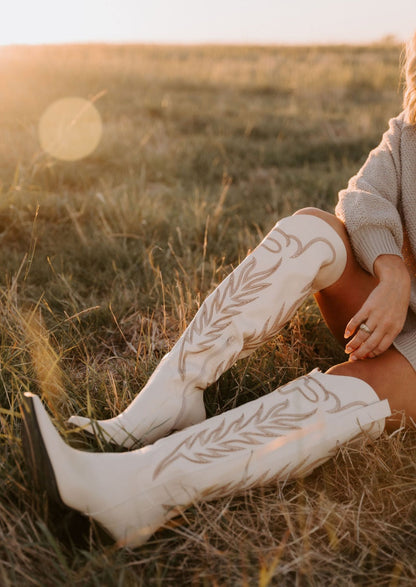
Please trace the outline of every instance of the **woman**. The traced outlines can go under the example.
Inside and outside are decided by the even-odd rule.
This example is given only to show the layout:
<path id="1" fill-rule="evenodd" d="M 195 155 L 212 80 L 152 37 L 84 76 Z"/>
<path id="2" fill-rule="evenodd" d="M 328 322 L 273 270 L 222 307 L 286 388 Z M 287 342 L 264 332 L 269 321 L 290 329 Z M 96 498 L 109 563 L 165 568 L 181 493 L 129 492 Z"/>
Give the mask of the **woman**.
<path id="1" fill-rule="evenodd" d="M 416 247 L 416 214 L 412 208 L 416 191 L 416 34 L 407 47 L 405 111 L 392 121 L 382 141 L 341 194 L 335 216 L 315 209 L 304 209 L 278 223 L 253 252 L 209 296 L 170 353 L 165 356 L 143 390 L 122 414 L 109 420 L 96 422 L 73 415 L 70 421 L 130 449 L 140 442 L 147 446 L 124 453 L 86 453 L 72 449 L 61 440 L 37 397 L 26 393 L 24 408 L 25 452 L 35 478 L 43 482 L 52 497 L 100 522 L 121 545 L 138 546 L 180 509 L 200 499 L 210 499 L 271 481 L 305 474 L 331 456 L 339 445 L 363 433 L 376 438 L 383 430 L 386 416 L 388 425 L 396 427 L 404 413 L 407 418 L 416 418 L 416 403 L 413 398 L 416 381 L 416 284 L 413 279 Z M 349 355 L 349 362 L 334 366 L 325 375 L 316 370 L 254 401 L 206 421 L 202 391 L 237 360 L 245 357 L 276 334 L 309 294 L 314 293 L 327 324 Z"/>

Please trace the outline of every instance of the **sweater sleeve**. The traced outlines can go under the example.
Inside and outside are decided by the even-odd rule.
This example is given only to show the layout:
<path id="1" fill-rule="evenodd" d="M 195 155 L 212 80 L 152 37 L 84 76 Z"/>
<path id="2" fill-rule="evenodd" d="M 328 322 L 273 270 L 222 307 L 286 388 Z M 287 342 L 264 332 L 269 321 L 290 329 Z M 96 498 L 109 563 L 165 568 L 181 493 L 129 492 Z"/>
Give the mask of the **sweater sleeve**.
<path id="1" fill-rule="evenodd" d="M 373 274 L 373 266 L 376 259 L 379 255 L 390 254 L 401 256 L 403 237 L 402 223 L 399 212 L 401 188 L 401 172 L 400 151 L 401 133 L 404 117 L 400 115 L 390 121 L 389 129 L 385 133 L 379 146 L 370 153 L 368 159 L 358 173 L 351 178 L 346 189 L 340 191 L 338 203 L 335 212 L 345 225 L 349 235 L 355 255 L 362 266 L 369 272 Z"/>

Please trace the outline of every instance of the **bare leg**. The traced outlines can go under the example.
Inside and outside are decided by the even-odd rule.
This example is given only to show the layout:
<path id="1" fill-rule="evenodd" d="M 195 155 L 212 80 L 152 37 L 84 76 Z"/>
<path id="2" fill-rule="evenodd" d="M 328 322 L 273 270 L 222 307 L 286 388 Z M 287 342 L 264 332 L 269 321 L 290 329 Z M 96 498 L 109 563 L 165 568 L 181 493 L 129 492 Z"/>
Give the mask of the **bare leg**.
<path id="1" fill-rule="evenodd" d="M 323 316 L 329 328 L 341 345 L 345 346 L 344 332 L 346 325 L 351 318 L 359 309 L 377 284 L 377 279 L 364 270 L 359 264 L 354 255 L 347 233 L 343 224 L 338 218 L 331 214 L 314 208 L 305 208 L 295 214 L 308 214 L 320 217 L 333 227 L 342 238 L 347 252 L 347 262 L 342 276 L 331 286 L 315 294 L 315 298 Z"/>
<path id="2" fill-rule="evenodd" d="M 416 422 L 416 371 L 403 355 L 392 346 L 384 353 L 375 358 L 346 362 L 332 367 L 328 370 L 328 374 L 350 376 L 360 378 L 373 387 L 380 399 L 388 399 L 392 412 L 397 412 L 388 420 L 388 428 L 393 429 L 400 425 L 404 413 L 408 421 L 412 419 Z M 355 258 L 344 226 L 341 221 L 331 214 L 312 208 L 301 209 L 297 214 L 309 214 L 317 216 L 329 223 L 338 233 L 343 240 L 347 251 L 347 262 L 344 272 L 339 280 L 329 287 L 318 292 L 315 297 L 325 321 L 333 334 L 341 344 L 345 346 L 344 332 L 346 325 L 350 319 L 360 308 L 372 290 L 377 284 L 377 279 L 365 271 L 359 264 Z"/>
<path id="3" fill-rule="evenodd" d="M 373 388 L 380 399 L 388 399 L 393 414 L 386 423 L 387 430 L 394 430 L 403 423 L 403 415 L 406 415 L 407 423 L 416 422 L 416 373 L 412 366 L 402 354 L 393 347 L 382 354 L 374 358 L 355 361 L 349 361 L 330 368 L 326 373 L 334 375 L 352 376 L 363 380 Z"/>

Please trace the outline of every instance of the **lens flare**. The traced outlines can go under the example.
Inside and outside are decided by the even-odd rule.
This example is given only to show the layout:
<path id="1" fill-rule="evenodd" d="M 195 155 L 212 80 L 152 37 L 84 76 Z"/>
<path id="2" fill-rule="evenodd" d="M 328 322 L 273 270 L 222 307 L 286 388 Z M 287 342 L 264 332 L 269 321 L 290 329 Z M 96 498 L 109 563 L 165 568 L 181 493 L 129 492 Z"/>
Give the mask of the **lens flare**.
<path id="1" fill-rule="evenodd" d="M 101 139 L 103 127 L 101 117 L 97 109 L 91 101 L 78 97 L 69 97 L 55 101 L 45 110 L 40 119 L 38 129 L 39 141 L 43 150 L 57 159 L 68 161 L 75 161 L 87 157 L 96 149 Z"/>

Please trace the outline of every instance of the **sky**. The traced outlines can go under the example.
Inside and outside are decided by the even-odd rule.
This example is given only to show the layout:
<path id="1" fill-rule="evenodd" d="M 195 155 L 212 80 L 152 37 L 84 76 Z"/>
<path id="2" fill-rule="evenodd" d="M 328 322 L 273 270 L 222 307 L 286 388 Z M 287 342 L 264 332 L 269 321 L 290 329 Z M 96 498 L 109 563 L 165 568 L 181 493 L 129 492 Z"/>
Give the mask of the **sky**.
<path id="1" fill-rule="evenodd" d="M 203 43 L 252 43 L 271 44 L 324 43 L 355 43 L 376 41 L 390 34 L 400 41 L 408 39 L 416 28 L 416 0 L 0 0 L 0 45 L 19 44 L 90 42 Z"/>

